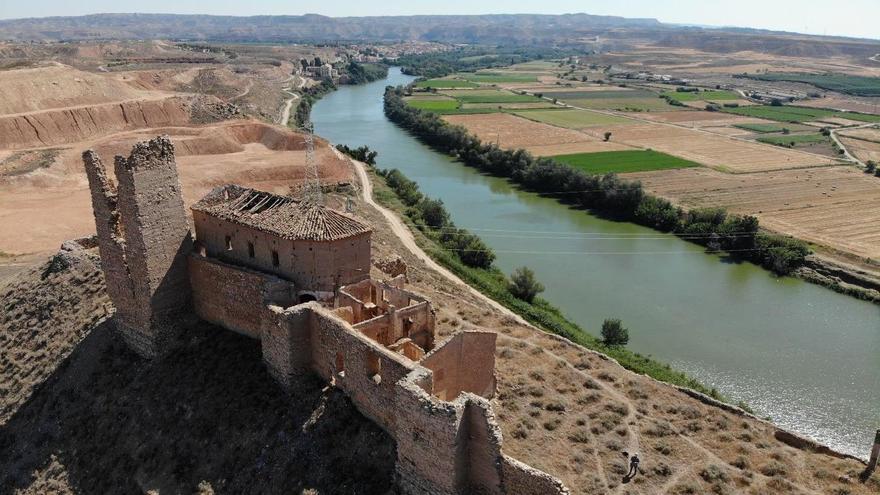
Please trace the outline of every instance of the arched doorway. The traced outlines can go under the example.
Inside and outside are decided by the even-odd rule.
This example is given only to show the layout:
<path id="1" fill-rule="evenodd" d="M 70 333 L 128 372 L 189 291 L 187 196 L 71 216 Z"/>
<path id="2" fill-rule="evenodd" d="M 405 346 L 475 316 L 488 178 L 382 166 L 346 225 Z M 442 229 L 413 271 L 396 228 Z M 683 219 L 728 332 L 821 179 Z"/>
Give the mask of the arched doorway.
<path id="1" fill-rule="evenodd" d="M 304 293 L 299 296 L 298 301 L 300 304 L 313 301 L 316 301 L 317 299 L 314 295 L 306 293 Z"/>

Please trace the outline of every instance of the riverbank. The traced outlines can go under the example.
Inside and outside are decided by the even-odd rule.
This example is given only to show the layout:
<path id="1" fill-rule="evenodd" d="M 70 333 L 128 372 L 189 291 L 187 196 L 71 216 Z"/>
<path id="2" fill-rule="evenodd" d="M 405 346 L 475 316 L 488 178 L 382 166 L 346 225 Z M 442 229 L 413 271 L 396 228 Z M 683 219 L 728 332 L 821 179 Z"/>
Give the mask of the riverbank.
<path id="1" fill-rule="evenodd" d="M 537 327 L 565 338 L 575 343 L 613 358 L 624 367 L 632 371 L 650 376 L 660 381 L 692 389 L 718 400 L 728 402 L 718 391 L 703 384 L 666 364 L 619 346 L 606 346 L 592 334 L 564 316 L 560 310 L 545 299 L 537 298 L 531 303 L 514 297 L 508 290 L 506 277 L 497 267 L 477 268 L 468 265 L 460 258 L 460 254 L 441 245 L 436 238 L 443 234 L 428 225 L 415 214 L 415 209 L 406 205 L 401 195 L 389 186 L 383 174 L 377 173 L 375 168 L 369 167 L 369 175 L 375 198 L 379 204 L 395 212 L 400 218 L 404 218 L 413 233 L 416 244 L 436 261 L 469 285 Z M 746 404 L 741 402 L 737 406 L 747 411 L 751 411 Z"/>
<path id="2" fill-rule="evenodd" d="M 341 87 L 316 104 L 311 117 L 317 134 L 333 142 L 355 148 L 365 145 L 377 152 L 380 166 L 399 169 L 420 185 L 424 194 L 441 200 L 458 225 L 478 235 L 496 254 L 495 264 L 506 274 L 521 266 L 529 266 L 548 289 L 541 295 L 582 328 L 599 329 L 604 318 L 620 318 L 630 330 L 628 349 L 669 364 L 734 401 L 745 401 L 762 417 L 771 416 L 778 425 L 816 439 L 843 452 L 863 455 L 880 420 L 874 399 L 879 394 L 876 329 L 880 327 L 878 306 L 790 277 L 776 277 L 753 264 L 732 259 L 676 237 L 628 222 L 606 219 L 539 194 L 527 192 L 507 180 L 479 172 L 425 146 L 384 116 L 381 97 L 387 86 L 406 85 L 414 79 L 393 68 L 387 79 L 360 86 Z"/>
<path id="3" fill-rule="evenodd" d="M 817 262 L 807 267 L 805 260 L 811 253 L 807 242 L 760 228 L 756 216 L 730 214 L 723 208 L 697 208 L 687 209 L 645 191 L 639 182 L 622 179 L 613 174 L 593 175 L 566 166 L 550 158 L 536 158 L 522 150 L 503 149 L 493 143 L 485 143 L 462 127 L 449 124 L 436 113 L 410 106 L 403 98 L 404 90 L 399 87 L 385 89 L 384 110 L 386 117 L 427 145 L 483 172 L 508 179 L 526 189 L 553 197 L 561 203 L 572 204 L 609 218 L 632 222 L 666 233 L 672 233 L 684 240 L 704 246 L 709 250 L 723 252 L 732 258 L 750 261 L 779 275 L 794 275 L 844 294 L 880 304 L 880 296 L 865 278 L 851 272 L 845 276 L 846 281 L 817 269 Z M 834 270 L 840 274 L 846 265 L 841 265 Z"/>

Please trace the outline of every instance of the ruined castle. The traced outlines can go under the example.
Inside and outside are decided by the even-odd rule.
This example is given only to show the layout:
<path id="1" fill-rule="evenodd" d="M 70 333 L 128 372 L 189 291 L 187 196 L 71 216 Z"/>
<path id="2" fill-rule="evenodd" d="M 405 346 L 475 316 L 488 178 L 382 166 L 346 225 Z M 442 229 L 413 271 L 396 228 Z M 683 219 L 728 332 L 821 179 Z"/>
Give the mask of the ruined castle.
<path id="1" fill-rule="evenodd" d="M 569 491 L 555 478 L 503 454 L 501 433 L 490 402 L 495 392 L 495 333 L 465 330 L 441 342 L 435 342 L 435 316 L 430 301 L 405 288 L 403 274 L 383 282 L 371 278 L 371 228 L 361 220 L 326 207 L 234 185 L 217 188 L 191 207 L 194 230 L 187 219 L 171 141 L 165 136 L 135 146 L 128 158 L 117 156 L 113 165 L 117 184 L 110 180 L 99 157 L 92 150 L 82 154 L 91 190 L 99 246 L 107 288 L 116 308 L 115 325 L 127 345 L 145 359 L 169 353 L 195 317 L 259 340 L 270 375 L 295 396 L 296 384 L 303 374 L 316 374 L 345 393 L 359 410 L 391 435 L 397 446 L 396 482 L 403 494 L 565 494 Z"/>

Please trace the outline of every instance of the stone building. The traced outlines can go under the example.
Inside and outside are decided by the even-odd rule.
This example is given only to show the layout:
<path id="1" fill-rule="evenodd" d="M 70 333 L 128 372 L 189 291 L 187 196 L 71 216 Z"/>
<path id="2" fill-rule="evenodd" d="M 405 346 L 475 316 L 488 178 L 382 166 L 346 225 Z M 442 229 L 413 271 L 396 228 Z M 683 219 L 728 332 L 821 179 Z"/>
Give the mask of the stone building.
<path id="1" fill-rule="evenodd" d="M 495 393 L 495 332 L 463 331 L 441 342 L 435 342 L 435 316 L 429 300 L 405 288 L 403 275 L 384 282 L 370 279 L 370 228 L 361 220 L 319 205 L 301 203 L 289 198 L 232 185 L 217 188 L 192 207 L 195 236 L 194 244 L 183 207 L 171 141 L 162 137 L 136 146 L 128 159 L 116 157 L 117 189 L 108 178 L 99 157 L 89 150 L 83 156 L 91 190 L 103 268 L 111 298 L 117 309 L 116 326 L 131 348 L 147 359 L 168 350 L 194 316 L 259 340 L 270 376 L 291 391 L 304 374 L 316 374 L 347 394 L 354 405 L 393 437 L 397 446 L 396 484 L 406 494 L 450 494 L 470 493 L 540 495 L 569 493 L 559 480 L 503 454 L 501 433 L 490 401 Z"/>

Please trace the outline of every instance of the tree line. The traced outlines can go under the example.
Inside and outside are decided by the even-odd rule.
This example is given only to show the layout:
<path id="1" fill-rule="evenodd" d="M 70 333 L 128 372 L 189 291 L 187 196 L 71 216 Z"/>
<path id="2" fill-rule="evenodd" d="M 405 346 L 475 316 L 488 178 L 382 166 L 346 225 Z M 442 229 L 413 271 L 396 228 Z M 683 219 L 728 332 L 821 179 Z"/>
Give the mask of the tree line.
<path id="1" fill-rule="evenodd" d="M 759 232 L 758 218 L 731 214 L 720 208 L 699 208 L 686 211 L 664 199 L 646 193 L 640 182 L 621 179 L 616 174 L 594 175 L 573 168 L 546 157 L 535 157 L 525 150 L 505 150 L 492 143 L 484 143 L 461 126 L 448 124 L 437 114 L 409 106 L 403 98 L 406 93 L 406 88 L 388 86 L 385 93 L 384 108 L 387 117 L 436 150 L 452 155 L 465 164 L 490 174 L 510 179 L 528 190 L 554 196 L 561 201 L 591 210 L 602 215 L 641 224 L 663 232 L 673 233 L 684 239 L 703 245 L 712 250 L 725 251 L 732 257 L 750 260 L 781 274 L 789 273 L 801 265 L 810 251 L 804 242 L 789 237 Z"/>
<path id="2" fill-rule="evenodd" d="M 576 49 L 541 47 L 506 48 L 502 50 L 492 47 L 480 47 L 465 47 L 443 52 L 402 55 L 394 63 L 401 66 L 401 70 L 404 74 L 421 76 L 430 78 L 439 77 L 456 72 L 470 72 L 482 69 L 497 67 L 505 67 L 515 64 L 534 60 L 562 58 L 578 53 Z"/>

